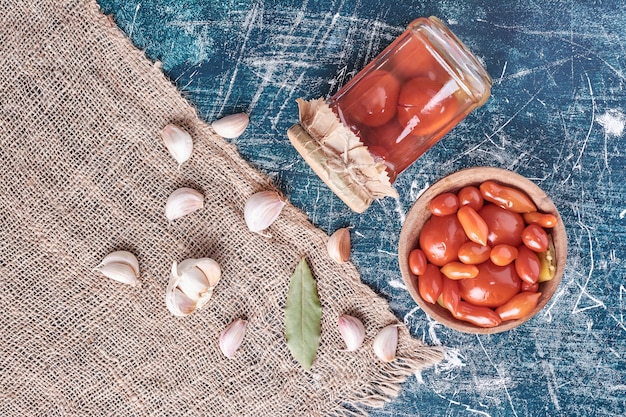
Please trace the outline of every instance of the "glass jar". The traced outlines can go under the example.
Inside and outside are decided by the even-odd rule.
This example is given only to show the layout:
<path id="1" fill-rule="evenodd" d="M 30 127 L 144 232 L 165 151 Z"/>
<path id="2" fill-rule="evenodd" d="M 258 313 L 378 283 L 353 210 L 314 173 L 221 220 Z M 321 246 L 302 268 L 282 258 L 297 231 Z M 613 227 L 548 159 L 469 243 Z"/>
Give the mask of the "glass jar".
<path id="1" fill-rule="evenodd" d="M 327 127 L 339 131 L 344 136 L 352 134 L 357 138 L 347 139 L 345 149 L 351 148 L 355 139 L 367 149 L 370 158 L 359 159 L 356 165 L 373 164 L 384 169 L 389 187 L 397 176 L 414 162 L 472 111 L 486 102 L 490 93 L 491 79 L 480 63 L 448 28 L 436 17 L 414 20 L 404 32 L 333 96 L 315 110 L 331 118 L 324 105 L 328 106 L 341 126 Z M 369 180 L 358 177 L 360 172 L 348 169 L 349 160 L 343 155 L 346 166 L 333 177 L 333 150 L 340 151 L 342 145 L 325 147 L 326 130 L 311 126 L 303 118 L 303 106 L 299 101 L 301 125 L 305 133 L 320 146 L 325 158 L 310 158 L 289 133 L 291 141 L 313 168 L 344 201 L 358 213 L 366 209 L 374 198 L 381 198 L 376 192 L 359 192 Z M 385 195 L 393 195 L 395 191 L 389 191 Z"/>

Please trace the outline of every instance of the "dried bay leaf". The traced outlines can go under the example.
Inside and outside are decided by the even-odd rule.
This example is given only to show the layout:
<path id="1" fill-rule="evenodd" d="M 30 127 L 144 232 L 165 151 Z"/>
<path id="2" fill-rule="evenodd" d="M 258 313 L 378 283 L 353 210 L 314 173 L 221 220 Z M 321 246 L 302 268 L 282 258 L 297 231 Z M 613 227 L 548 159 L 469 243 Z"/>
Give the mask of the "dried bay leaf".
<path id="1" fill-rule="evenodd" d="M 286 302 L 285 313 L 285 334 L 288 346 L 293 357 L 308 371 L 311 367 L 319 346 L 321 330 L 321 304 L 318 296 L 316 283 L 306 261 L 303 257 L 298 264 L 292 276 Z"/>

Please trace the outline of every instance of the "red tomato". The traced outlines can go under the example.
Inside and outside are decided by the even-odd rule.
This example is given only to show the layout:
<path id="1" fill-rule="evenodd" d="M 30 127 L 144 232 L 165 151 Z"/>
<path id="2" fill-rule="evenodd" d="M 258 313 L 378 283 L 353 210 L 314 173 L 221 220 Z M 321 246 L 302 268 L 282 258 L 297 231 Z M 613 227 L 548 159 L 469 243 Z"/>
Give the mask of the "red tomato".
<path id="1" fill-rule="evenodd" d="M 449 75 L 426 48 L 424 44 L 416 37 L 411 35 L 402 42 L 402 44 L 396 47 L 396 53 L 390 58 L 390 65 L 393 66 L 393 72 L 400 78 L 406 80 L 419 76 L 431 79 L 438 79 L 450 77 Z"/>
<path id="2" fill-rule="evenodd" d="M 493 181 L 485 181 L 479 187 L 484 199 L 500 206 L 501 207 L 506 208 L 517 213 L 523 213 L 532 212 L 537 210 L 536 206 L 527 194 L 514 188 L 505 186 Z"/>
<path id="3" fill-rule="evenodd" d="M 494 327 L 501 324 L 502 320 L 498 314 L 490 308 L 477 306 L 466 302 L 461 301 L 453 315 L 457 319 L 469 322 L 480 327 Z"/>
<path id="4" fill-rule="evenodd" d="M 527 224 L 537 224 L 544 228 L 553 228 L 556 224 L 558 220 L 554 215 L 547 213 L 541 213 L 536 211 L 534 212 L 524 213 L 523 216 L 524 219 Z"/>
<path id="5" fill-rule="evenodd" d="M 397 118 L 401 125 L 409 129 L 414 136 L 430 136 L 445 128 L 456 115 L 458 108 L 458 103 L 453 91 L 446 93 L 443 82 L 434 81 L 424 77 L 418 77 L 406 82 L 402 85 L 398 99 Z"/>
<path id="6" fill-rule="evenodd" d="M 471 278 L 475 278 L 478 274 L 478 267 L 475 265 L 470 265 L 459 262 L 454 261 L 442 266 L 440 272 L 448 278 L 454 280 L 458 280 Z"/>
<path id="7" fill-rule="evenodd" d="M 452 280 L 446 277 L 442 277 L 443 285 L 441 297 L 443 306 L 452 313 L 456 311 L 461 300 L 460 297 L 460 293 L 458 283 L 456 280 Z"/>
<path id="8" fill-rule="evenodd" d="M 458 253 L 458 257 L 460 261 L 466 264 L 475 265 L 481 264 L 489 259 L 490 255 L 491 247 L 482 245 L 471 241 L 463 244 L 459 249 Z"/>
<path id="9" fill-rule="evenodd" d="M 523 292 L 538 292 L 539 288 L 539 283 L 537 282 L 533 284 L 523 281 L 522 282 L 522 283 L 520 291 Z"/>
<path id="10" fill-rule="evenodd" d="M 525 226 L 522 216 L 519 214 L 499 207 L 493 204 L 485 204 L 483 208 L 479 211 L 480 216 L 484 219 L 487 224 L 489 230 L 488 243 L 492 247 L 499 244 L 506 244 L 517 247 L 522 243 L 521 233 Z"/>
<path id="11" fill-rule="evenodd" d="M 418 290 L 420 295 L 425 301 L 433 304 L 436 303 L 442 291 L 442 277 L 439 268 L 431 264 L 427 264 L 424 274 L 423 274 L 418 277 Z"/>
<path id="12" fill-rule="evenodd" d="M 505 266 L 509 264 L 514 261 L 518 254 L 518 249 L 513 246 L 504 244 L 500 244 L 495 246 L 491 249 L 490 258 L 491 262 L 498 266 Z"/>
<path id="13" fill-rule="evenodd" d="M 503 321 L 509 320 L 520 319 L 531 313 L 538 303 L 541 293 L 537 292 L 521 292 L 502 305 L 496 308 L 495 312 L 501 317 Z"/>
<path id="14" fill-rule="evenodd" d="M 515 261 L 515 269 L 522 280 L 530 284 L 533 284 L 538 282 L 541 265 L 540 261 L 536 253 L 524 246 L 523 244 L 518 247 L 518 255 Z"/>
<path id="15" fill-rule="evenodd" d="M 418 276 L 424 274 L 426 269 L 427 261 L 426 256 L 422 250 L 418 249 L 413 249 L 410 253 L 408 263 L 409 263 L 409 267 L 412 273 Z"/>
<path id="16" fill-rule="evenodd" d="M 460 190 L 457 194 L 460 206 L 468 205 L 478 212 L 483 206 L 484 200 L 480 191 L 477 187 L 471 186 L 466 186 Z"/>
<path id="17" fill-rule="evenodd" d="M 395 116 L 400 87 L 398 80 L 389 72 L 381 70 L 376 70 L 358 81 L 341 100 L 340 105 L 341 109 L 345 116 L 368 126 L 380 126 L 388 122 Z"/>
<path id="18" fill-rule="evenodd" d="M 425 254 L 429 262 L 438 266 L 442 266 L 450 262 L 458 260 L 458 251 L 461 245 L 467 241 L 467 237 L 455 214 L 445 216 L 432 216 L 424 225 L 420 234 L 419 245 L 422 250 Z"/>
<path id="19" fill-rule="evenodd" d="M 483 245 L 487 245 L 487 241 L 489 230 L 486 222 L 473 208 L 467 205 L 460 208 L 457 213 L 457 217 L 469 239 L 474 242 Z"/>
<path id="20" fill-rule="evenodd" d="M 549 239 L 547 234 L 545 230 L 540 226 L 536 224 L 532 224 L 524 228 L 521 234 L 522 240 L 525 246 L 535 252 L 545 252 L 548 248 L 549 243 Z"/>
<path id="21" fill-rule="evenodd" d="M 459 203 L 456 195 L 452 193 L 442 193 L 431 200 L 429 204 L 430 213 L 436 216 L 443 216 L 452 214 L 456 213 L 459 206 Z"/>
<path id="22" fill-rule="evenodd" d="M 466 301 L 478 306 L 492 307 L 496 307 L 507 301 L 520 291 L 521 281 L 513 264 L 501 267 L 494 265 L 491 261 L 487 261 L 482 264 L 478 265 L 479 272 L 476 278 L 460 280 L 459 285 L 462 298 Z"/>

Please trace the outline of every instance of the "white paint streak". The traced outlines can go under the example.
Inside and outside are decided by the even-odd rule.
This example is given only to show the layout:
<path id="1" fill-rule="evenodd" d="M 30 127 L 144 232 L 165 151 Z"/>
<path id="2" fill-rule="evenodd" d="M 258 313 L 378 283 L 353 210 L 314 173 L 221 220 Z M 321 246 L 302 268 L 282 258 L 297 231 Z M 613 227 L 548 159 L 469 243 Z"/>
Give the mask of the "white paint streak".
<path id="1" fill-rule="evenodd" d="M 620 220 L 621 219 L 624 219 L 626 216 L 626 209 L 625 209 L 621 211 L 619 215 Z"/>
<path id="2" fill-rule="evenodd" d="M 545 375 L 547 380 L 548 389 L 550 397 L 557 411 L 561 410 L 556 390 L 558 386 L 555 374 L 553 365 L 547 362 L 543 361 L 541 363 Z"/>
<path id="3" fill-rule="evenodd" d="M 597 121 L 604 129 L 606 135 L 613 137 L 619 137 L 623 135 L 624 129 L 626 125 L 626 115 L 617 110 L 612 109 L 597 117 Z"/>
<path id="4" fill-rule="evenodd" d="M 578 285 L 581 291 L 580 292 L 572 312 L 572 314 L 576 314 L 585 311 L 595 308 L 601 307 L 606 309 L 606 307 L 602 301 L 590 295 L 587 290 L 588 282 L 589 284 L 595 268 L 594 255 L 594 251 L 592 235 L 590 227 L 583 223 L 579 218 L 578 224 L 587 232 L 589 245 L 589 250 L 590 268 L 585 282 L 582 286 Z M 588 299 L 595 303 L 582 308 L 579 308 L 583 295 Z"/>
<path id="5" fill-rule="evenodd" d="M 596 110 L 596 103 L 594 94 L 591 82 L 587 72 L 585 72 L 586 79 L 587 79 L 591 102 L 592 105 L 591 108 L 592 113 L 588 131 L 581 148 L 577 159 L 572 168 L 572 170 L 578 169 L 580 171 L 583 169 L 580 163 L 585 150 L 591 136 L 595 120 L 596 120 L 595 114 Z M 572 174 L 571 171 L 567 178 L 562 182 L 565 183 L 568 181 Z"/>
<path id="6" fill-rule="evenodd" d="M 388 282 L 391 287 L 394 288 L 407 290 L 407 288 L 405 284 L 401 281 L 397 280 L 392 280 Z"/>
<path id="7" fill-rule="evenodd" d="M 132 38 L 135 25 L 138 12 L 141 6 L 141 3 L 138 3 L 135 9 L 131 25 L 129 32 L 129 38 L 133 39 Z"/>
<path id="8" fill-rule="evenodd" d="M 516 411 L 510 394 L 506 385 L 505 380 L 501 374 L 499 369 L 495 365 L 492 360 L 491 357 L 485 348 L 479 335 L 476 335 L 477 339 L 486 357 L 491 365 L 496 371 L 500 380 L 502 388 L 503 388 L 514 416 L 519 417 Z"/>

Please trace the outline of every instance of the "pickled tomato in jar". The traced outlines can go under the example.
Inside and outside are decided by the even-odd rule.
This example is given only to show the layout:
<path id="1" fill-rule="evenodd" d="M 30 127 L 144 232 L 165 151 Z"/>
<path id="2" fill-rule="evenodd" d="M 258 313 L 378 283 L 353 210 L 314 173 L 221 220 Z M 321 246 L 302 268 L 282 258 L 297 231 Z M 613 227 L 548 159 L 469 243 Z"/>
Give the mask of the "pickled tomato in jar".
<path id="1" fill-rule="evenodd" d="M 472 111 L 484 103 L 489 95 L 491 81 L 488 75 L 473 56 L 437 18 L 421 18 L 413 22 L 407 30 L 356 76 L 329 100 L 329 104 L 344 125 L 350 128 L 368 147 L 375 158 L 384 160 L 388 172 L 392 181 Z"/>
<path id="2" fill-rule="evenodd" d="M 431 17 L 414 20 L 405 31 L 353 78 L 328 100 L 319 99 L 308 101 L 298 99 L 301 121 L 288 130 L 289 139 L 312 168 L 343 201 L 356 212 L 362 212 L 376 199 L 388 196 L 397 197 L 398 193 L 392 185 L 398 175 L 407 168 L 472 111 L 486 102 L 490 93 L 491 79 L 480 63 L 438 18 Z"/>

